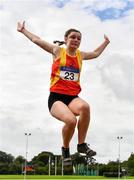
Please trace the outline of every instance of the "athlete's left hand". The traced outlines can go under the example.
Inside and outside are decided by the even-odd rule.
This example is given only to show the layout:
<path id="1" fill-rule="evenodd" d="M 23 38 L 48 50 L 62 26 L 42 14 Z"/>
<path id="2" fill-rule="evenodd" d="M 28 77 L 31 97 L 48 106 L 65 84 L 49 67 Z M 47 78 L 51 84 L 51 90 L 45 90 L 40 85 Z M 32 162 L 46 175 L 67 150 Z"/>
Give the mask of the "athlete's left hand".
<path id="1" fill-rule="evenodd" d="M 106 42 L 107 41 L 109 44 L 110 42 L 110 41 L 107 35 L 104 34 L 104 38 Z"/>

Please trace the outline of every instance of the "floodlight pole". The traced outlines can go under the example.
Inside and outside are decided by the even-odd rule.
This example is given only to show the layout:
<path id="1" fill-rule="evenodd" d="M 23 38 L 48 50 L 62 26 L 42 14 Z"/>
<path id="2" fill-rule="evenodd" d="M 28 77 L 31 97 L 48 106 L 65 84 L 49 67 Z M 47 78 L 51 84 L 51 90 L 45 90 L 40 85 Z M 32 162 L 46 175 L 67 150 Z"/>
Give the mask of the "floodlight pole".
<path id="1" fill-rule="evenodd" d="M 123 137 L 119 136 L 117 138 L 119 141 L 118 154 L 118 180 L 120 179 L 120 172 L 121 174 L 120 169 L 120 142 L 122 138 L 123 140 Z"/>
<path id="2" fill-rule="evenodd" d="M 24 174 L 24 180 L 26 180 L 26 175 L 27 169 L 26 171 L 27 166 L 27 162 L 28 150 L 28 137 L 31 136 L 31 133 L 25 133 L 26 139 L 26 152 L 25 161 Z"/>
<path id="3" fill-rule="evenodd" d="M 55 156 L 55 175 L 57 175 L 57 156 Z"/>
<path id="4" fill-rule="evenodd" d="M 49 156 L 49 177 L 51 174 L 51 156 Z"/>
<path id="5" fill-rule="evenodd" d="M 62 163 L 62 169 L 61 167 L 62 171 L 62 177 L 64 174 L 64 166 L 63 162 L 64 164 L 63 159 L 63 155 L 61 159 Z"/>

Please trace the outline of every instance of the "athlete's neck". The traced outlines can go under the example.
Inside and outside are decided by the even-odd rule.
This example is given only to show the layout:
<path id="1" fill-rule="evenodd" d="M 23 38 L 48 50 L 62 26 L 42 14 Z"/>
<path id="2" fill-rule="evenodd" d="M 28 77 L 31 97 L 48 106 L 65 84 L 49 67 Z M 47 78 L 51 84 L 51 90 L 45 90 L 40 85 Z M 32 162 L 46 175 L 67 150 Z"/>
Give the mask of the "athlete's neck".
<path id="1" fill-rule="evenodd" d="M 76 49 L 70 49 L 66 48 L 66 51 L 68 55 L 72 56 L 76 56 Z"/>

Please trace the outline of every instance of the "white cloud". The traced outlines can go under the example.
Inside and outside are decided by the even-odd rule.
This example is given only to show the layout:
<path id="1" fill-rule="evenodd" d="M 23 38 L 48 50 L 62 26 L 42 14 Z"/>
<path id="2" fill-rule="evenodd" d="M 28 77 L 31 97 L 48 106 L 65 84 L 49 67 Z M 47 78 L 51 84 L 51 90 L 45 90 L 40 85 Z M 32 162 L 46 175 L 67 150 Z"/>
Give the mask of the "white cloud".
<path id="1" fill-rule="evenodd" d="M 123 9 L 126 5 L 127 3 L 127 1 L 117 0 L 100 0 L 102 1 L 96 0 L 87 0 L 89 1 L 85 0 L 72 0 L 70 1 L 66 4 L 64 5 L 69 5 L 67 4 L 81 7 L 88 7 L 95 10 L 103 10 L 109 8 Z"/>
<path id="2" fill-rule="evenodd" d="M 133 26 L 132 22 L 133 14 L 133 10 L 127 12 L 127 16 L 120 19 L 103 21 L 90 12 L 89 14 L 82 8 L 90 5 L 92 9 L 101 9 L 117 6 L 119 9 L 125 6 L 124 1 L 104 1 L 101 3 L 93 1 L 71 1 L 67 3 L 62 9 L 52 5 L 52 1 L 38 1 L 34 0 L 24 1 L 13 1 L 16 3 L 6 0 L 0 7 L 0 15 L 2 19 L 0 26 L 1 30 L 0 67 L 1 67 L 0 76 L 0 82 L 1 86 L 0 93 L 0 138 L 0 144 L 1 150 L 11 153 L 15 156 L 19 154 L 25 155 L 25 139 L 24 132 L 29 131 L 32 135 L 29 140 L 29 159 L 36 155 L 41 151 L 46 150 L 52 151 L 59 154 L 62 142 L 61 137 L 61 131 L 62 123 L 56 120 L 50 116 L 47 106 L 47 102 L 49 91 L 49 82 L 51 66 L 51 56 L 29 41 L 21 34 L 16 31 L 16 25 L 18 20 L 26 20 L 26 26 L 29 30 L 50 42 L 56 39 L 63 39 L 64 33 L 68 28 L 73 27 L 80 29 L 83 35 L 81 49 L 87 51 L 92 51 L 102 42 L 104 33 L 110 37 L 111 43 L 107 49 L 97 60 L 84 62 L 81 80 L 82 88 L 81 97 L 91 104 L 92 116 L 91 125 L 87 137 L 87 141 L 98 151 L 97 160 L 101 162 L 108 161 L 110 158 L 116 160 L 118 148 L 116 137 L 120 135 L 124 136 L 123 146 L 122 159 L 126 159 L 133 149 L 134 140 L 131 137 L 134 131 L 133 126 L 129 127 L 133 122 L 134 109 L 132 107 L 133 101 L 133 82 L 134 78 L 133 69 L 133 50 L 134 46 L 133 42 Z M 71 143 L 71 152 L 76 152 L 77 136 L 77 130 Z M 116 147 L 113 150 L 113 144 Z M 56 142 L 56 146 L 52 144 Z"/>
<path id="3" fill-rule="evenodd" d="M 117 98 L 120 98 L 120 101 L 126 100 L 124 101 L 130 101 L 132 104 L 134 100 L 134 93 L 133 95 L 134 87 L 133 83 L 134 81 L 133 70 L 132 70 L 134 66 L 133 59 L 131 56 L 123 55 L 119 54 L 115 54 L 108 58 L 108 61 L 106 61 L 105 65 L 99 68 L 100 71 L 103 84 L 106 85 L 107 88 L 111 89 Z M 118 63 L 117 61 L 118 58 Z"/>

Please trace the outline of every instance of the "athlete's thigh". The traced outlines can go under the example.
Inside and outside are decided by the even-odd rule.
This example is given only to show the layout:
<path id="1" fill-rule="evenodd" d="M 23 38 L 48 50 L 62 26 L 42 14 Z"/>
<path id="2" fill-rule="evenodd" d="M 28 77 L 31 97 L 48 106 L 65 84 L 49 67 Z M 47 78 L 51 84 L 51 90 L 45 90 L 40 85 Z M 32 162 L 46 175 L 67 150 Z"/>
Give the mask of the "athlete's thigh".
<path id="1" fill-rule="evenodd" d="M 55 101 L 51 108 L 51 112 L 50 110 L 51 115 L 55 117 L 55 118 L 60 120 L 66 123 L 69 121 L 72 121 L 76 119 L 75 116 L 71 110 L 69 109 L 67 105 L 60 101 L 56 101 L 56 103 Z"/>
<path id="2" fill-rule="evenodd" d="M 73 99 L 68 106 L 71 111 L 76 115 L 79 115 L 80 113 L 80 111 L 82 107 L 86 107 L 89 108 L 89 104 L 85 101 L 79 97 L 78 97 L 74 99 Z"/>

